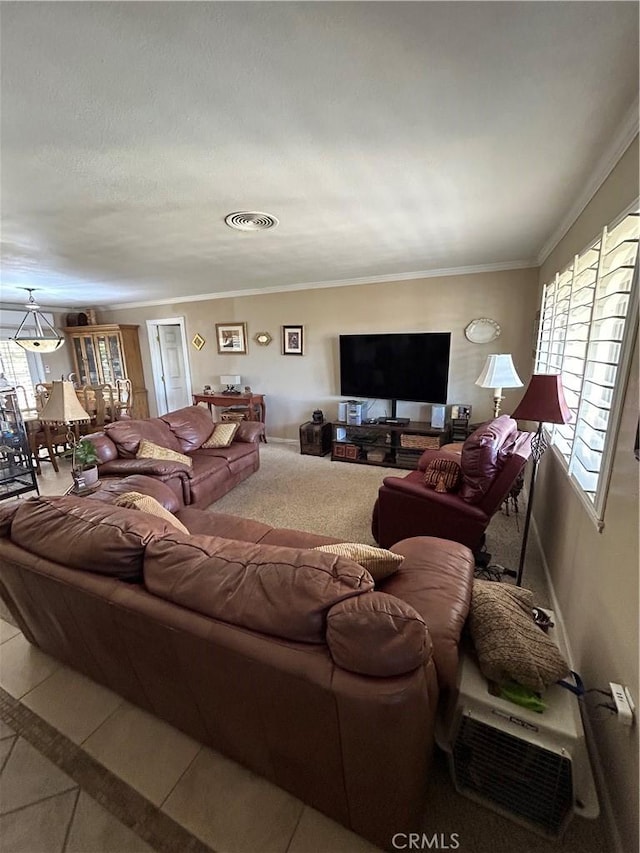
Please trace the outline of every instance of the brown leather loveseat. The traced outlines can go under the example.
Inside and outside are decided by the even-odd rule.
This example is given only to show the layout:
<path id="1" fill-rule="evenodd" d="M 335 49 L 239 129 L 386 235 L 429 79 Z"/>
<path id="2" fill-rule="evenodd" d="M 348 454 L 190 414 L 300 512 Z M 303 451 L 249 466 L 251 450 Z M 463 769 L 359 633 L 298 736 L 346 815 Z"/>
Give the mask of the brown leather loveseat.
<path id="1" fill-rule="evenodd" d="M 424 799 L 438 705 L 450 698 L 455 688 L 459 637 L 469 609 L 474 557 L 464 545 L 424 536 L 398 543 L 393 550 L 405 557 L 397 572 L 375 584 L 369 572 L 351 559 L 310 549 L 339 540 L 182 506 L 171 489 L 153 478 L 134 476 L 105 483 L 93 498 L 43 497 L 17 502 L 0 509 L 0 594 L 29 642 L 218 751 L 239 762 L 383 848 L 391 849 L 395 832 L 421 831 L 428 806 Z M 111 503 L 119 492 L 142 491 L 159 499 L 191 532 L 180 532 L 168 521 Z"/>
<path id="2" fill-rule="evenodd" d="M 100 478 L 124 477 L 134 474 L 141 474 L 153 477 L 170 487 L 181 504 L 204 508 L 217 500 L 259 468 L 259 441 L 264 429 L 263 423 L 245 421 L 240 423 L 229 447 L 206 448 L 202 446 L 209 438 L 215 425 L 208 411 L 202 407 L 191 406 L 154 418 L 117 421 L 106 425 L 103 431 L 87 435 L 98 451 Z M 191 461 L 191 465 L 170 459 L 156 458 L 135 458 L 142 439 L 168 450 L 186 455 Z"/>

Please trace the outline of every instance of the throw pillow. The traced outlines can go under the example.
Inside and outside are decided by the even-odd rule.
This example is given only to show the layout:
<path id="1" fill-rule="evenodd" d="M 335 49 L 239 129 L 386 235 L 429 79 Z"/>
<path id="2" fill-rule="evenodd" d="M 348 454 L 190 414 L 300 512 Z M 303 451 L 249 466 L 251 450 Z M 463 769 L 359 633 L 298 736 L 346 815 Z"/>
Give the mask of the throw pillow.
<path id="1" fill-rule="evenodd" d="M 189 534 L 189 530 L 168 510 L 153 497 L 137 492 L 127 492 L 117 497 L 115 501 L 115 505 L 120 507 L 134 509 L 142 511 L 167 521 L 174 525 L 177 529 L 184 533 Z"/>
<path id="2" fill-rule="evenodd" d="M 533 615 L 533 593 L 529 590 L 498 582 L 475 580 L 473 586 L 472 599 L 469 617 L 469 624 L 481 671 L 490 680 L 500 683 L 511 680 L 538 692 L 569 674 L 569 667 L 553 640 L 535 623 Z"/>
<path id="3" fill-rule="evenodd" d="M 192 466 L 192 459 L 186 455 L 161 446 L 147 440 L 143 439 L 140 443 L 138 450 L 136 454 L 136 458 L 147 458 L 176 461 L 186 464 L 190 467 Z"/>
<path id="4" fill-rule="evenodd" d="M 436 492 L 454 492 L 459 488 L 461 477 L 461 470 L 460 466 L 457 462 L 447 459 L 440 459 L 436 458 L 429 462 L 425 471 L 424 481 L 427 486 L 435 489 Z"/>
<path id="5" fill-rule="evenodd" d="M 239 427 L 239 423 L 228 422 L 216 424 L 209 438 L 203 443 L 202 448 L 206 449 L 215 448 L 224 448 L 230 445 Z"/>
<path id="6" fill-rule="evenodd" d="M 322 545 L 312 549 L 348 558 L 358 563 L 369 571 L 376 583 L 382 580 L 395 572 L 405 558 L 388 550 L 357 543 L 337 543 L 339 544 Z"/>

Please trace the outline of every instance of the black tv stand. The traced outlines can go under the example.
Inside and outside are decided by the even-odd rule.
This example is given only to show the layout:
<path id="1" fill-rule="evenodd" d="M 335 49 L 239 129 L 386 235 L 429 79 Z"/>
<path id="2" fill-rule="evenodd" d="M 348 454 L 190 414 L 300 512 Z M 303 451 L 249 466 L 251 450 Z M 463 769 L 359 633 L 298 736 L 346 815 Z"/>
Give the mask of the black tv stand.
<path id="1" fill-rule="evenodd" d="M 437 449 L 447 439 L 448 430 L 431 427 L 431 423 L 411 421 L 398 423 L 407 419 L 396 418 L 394 423 L 386 423 L 351 425 L 344 422 L 333 422 L 332 427 L 332 461 L 351 462 L 361 464 L 378 465 L 395 468 L 415 469 L 421 456 L 425 449 Z"/>

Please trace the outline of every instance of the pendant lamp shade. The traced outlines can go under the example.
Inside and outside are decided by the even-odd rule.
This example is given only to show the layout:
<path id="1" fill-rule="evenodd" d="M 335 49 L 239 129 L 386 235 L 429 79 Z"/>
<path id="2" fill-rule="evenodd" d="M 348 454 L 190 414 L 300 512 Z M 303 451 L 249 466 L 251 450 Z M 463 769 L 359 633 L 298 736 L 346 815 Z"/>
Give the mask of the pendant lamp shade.
<path id="1" fill-rule="evenodd" d="M 56 330 L 46 317 L 40 310 L 40 306 L 35 301 L 33 297 L 34 288 L 25 288 L 29 293 L 29 300 L 26 306 L 27 312 L 16 333 L 11 339 L 20 346 L 27 351 L 45 353 L 52 352 L 64 345 L 64 339 Z"/>

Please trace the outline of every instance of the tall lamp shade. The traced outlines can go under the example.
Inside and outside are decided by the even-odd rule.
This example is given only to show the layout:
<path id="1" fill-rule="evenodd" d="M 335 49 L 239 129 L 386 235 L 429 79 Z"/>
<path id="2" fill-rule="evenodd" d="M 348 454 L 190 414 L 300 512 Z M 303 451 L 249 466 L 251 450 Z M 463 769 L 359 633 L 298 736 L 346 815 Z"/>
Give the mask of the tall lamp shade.
<path id="1" fill-rule="evenodd" d="M 560 375 L 550 374 L 533 374 L 523 397 L 512 414 L 513 419 L 538 422 L 538 427 L 531 444 L 533 465 L 529 490 L 526 516 L 516 584 L 521 586 L 533 503 L 537 466 L 547 446 L 543 431 L 543 423 L 567 424 L 574 418 L 565 399 Z"/>
<path id="2" fill-rule="evenodd" d="M 498 417 L 501 403 L 503 399 L 502 388 L 522 387 L 523 383 L 516 371 L 510 354 L 489 354 L 482 371 L 475 384 L 481 387 L 494 389 L 494 417 Z"/>
<path id="3" fill-rule="evenodd" d="M 91 417 L 84 409 L 80 403 L 72 383 L 68 381 L 53 381 L 51 392 L 45 404 L 39 414 L 38 419 L 43 423 L 69 424 L 80 422 L 90 422 Z"/>

